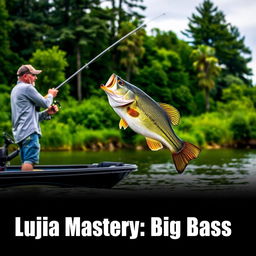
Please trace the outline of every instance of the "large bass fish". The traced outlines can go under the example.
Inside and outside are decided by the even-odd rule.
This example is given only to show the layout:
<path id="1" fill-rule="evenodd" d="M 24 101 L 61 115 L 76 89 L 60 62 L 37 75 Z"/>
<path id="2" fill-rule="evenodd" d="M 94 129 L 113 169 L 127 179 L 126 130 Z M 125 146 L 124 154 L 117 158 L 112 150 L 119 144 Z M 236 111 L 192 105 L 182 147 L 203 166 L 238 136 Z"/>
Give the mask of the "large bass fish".
<path id="1" fill-rule="evenodd" d="M 151 150 L 156 151 L 163 148 L 164 144 L 172 153 L 173 161 L 178 172 L 182 173 L 186 167 L 190 160 L 197 158 L 201 150 L 196 146 L 190 143 L 182 141 L 174 132 L 171 125 L 178 125 L 180 119 L 180 115 L 177 109 L 167 104 L 162 103 L 158 103 L 155 101 L 143 91 L 114 74 L 113 73 L 105 85 L 101 85 L 101 87 L 107 94 L 109 103 L 114 110 L 121 118 L 119 125 L 119 129 L 124 128 L 125 129 L 129 126 L 133 131 L 146 137 L 147 144 Z"/>

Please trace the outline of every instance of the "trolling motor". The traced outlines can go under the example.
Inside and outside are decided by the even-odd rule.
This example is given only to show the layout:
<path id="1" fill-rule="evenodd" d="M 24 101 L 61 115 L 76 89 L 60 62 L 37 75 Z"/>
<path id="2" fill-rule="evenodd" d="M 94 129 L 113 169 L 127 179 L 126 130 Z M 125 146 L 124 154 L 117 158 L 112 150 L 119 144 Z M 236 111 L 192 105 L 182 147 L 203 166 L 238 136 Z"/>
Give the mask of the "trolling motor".
<path id="1" fill-rule="evenodd" d="M 3 147 L 0 147 L 0 171 L 5 171 L 7 162 L 11 160 L 18 155 L 20 150 L 18 149 L 14 151 L 10 154 L 8 156 L 8 146 L 11 144 L 15 144 L 15 143 L 11 136 L 6 133 L 3 133 L 4 143 Z"/>

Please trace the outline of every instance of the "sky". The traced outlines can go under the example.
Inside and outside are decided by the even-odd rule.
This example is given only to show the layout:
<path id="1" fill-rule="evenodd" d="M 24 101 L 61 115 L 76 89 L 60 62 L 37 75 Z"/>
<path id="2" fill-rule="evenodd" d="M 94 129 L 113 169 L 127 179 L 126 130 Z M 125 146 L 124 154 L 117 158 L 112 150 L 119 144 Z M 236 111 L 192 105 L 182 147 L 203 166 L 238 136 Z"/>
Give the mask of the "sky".
<path id="1" fill-rule="evenodd" d="M 147 26 L 147 31 L 149 31 L 153 28 L 156 27 L 162 30 L 167 31 L 171 30 L 175 32 L 180 39 L 189 40 L 181 32 L 187 28 L 188 22 L 188 18 L 192 16 L 192 13 L 197 13 L 196 9 L 204 0 L 144 0 L 143 5 L 147 7 L 143 13 L 145 16 L 145 22 L 163 13 L 166 14 L 151 22 Z M 253 70 L 253 82 L 256 86 L 256 0 L 211 0 L 218 9 L 223 12 L 226 18 L 226 21 L 237 27 L 241 35 L 245 37 L 245 44 L 252 52 L 252 62 L 250 62 L 248 66 Z"/>

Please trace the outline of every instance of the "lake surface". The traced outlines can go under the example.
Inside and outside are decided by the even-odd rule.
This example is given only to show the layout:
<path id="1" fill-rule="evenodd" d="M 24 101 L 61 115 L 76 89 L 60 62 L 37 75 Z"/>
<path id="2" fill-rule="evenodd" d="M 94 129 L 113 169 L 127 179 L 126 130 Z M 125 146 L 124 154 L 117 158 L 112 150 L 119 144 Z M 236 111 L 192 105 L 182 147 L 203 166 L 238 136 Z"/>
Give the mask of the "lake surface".
<path id="1" fill-rule="evenodd" d="M 138 171 L 132 173 L 112 189 L 114 190 L 121 191 L 147 191 L 186 192 L 197 192 L 203 194 L 209 192 L 222 192 L 227 195 L 230 192 L 237 192 L 237 193 L 249 191 L 252 193 L 256 187 L 256 150 L 222 149 L 216 150 L 202 150 L 198 159 L 193 160 L 187 167 L 182 175 L 177 173 L 171 159 L 171 153 L 167 150 L 161 150 L 156 152 L 146 151 L 121 150 L 113 152 L 41 152 L 41 157 L 40 164 L 71 164 L 94 163 L 105 161 L 113 161 L 129 163 L 133 163 L 138 165 Z M 19 164 L 18 156 L 11 164 Z"/>

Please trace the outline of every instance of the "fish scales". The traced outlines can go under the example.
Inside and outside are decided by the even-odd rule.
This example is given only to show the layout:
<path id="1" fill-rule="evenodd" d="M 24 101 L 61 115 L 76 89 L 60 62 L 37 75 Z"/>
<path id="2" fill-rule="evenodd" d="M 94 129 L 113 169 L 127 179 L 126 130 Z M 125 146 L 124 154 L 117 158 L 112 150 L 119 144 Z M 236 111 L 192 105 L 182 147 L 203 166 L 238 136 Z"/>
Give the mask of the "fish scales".
<path id="1" fill-rule="evenodd" d="M 127 82 L 128 86 L 127 87 L 140 97 L 142 97 L 144 101 L 138 101 L 136 102 L 139 109 L 142 109 L 144 112 L 152 122 L 156 125 L 163 135 L 165 135 L 167 140 L 169 140 L 176 149 L 176 150 L 180 150 L 182 146 L 181 139 L 180 139 L 175 135 L 171 126 L 169 118 L 164 110 L 160 107 L 158 103 L 153 100 L 152 98 L 147 95 L 141 90 L 128 83 Z M 158 122 L 156 122 L 156 115 L 158 118 Z M 167 132 L 164 131 L 166 130 Z M 171 135 L 173 134 L 174 136 Z"/>

